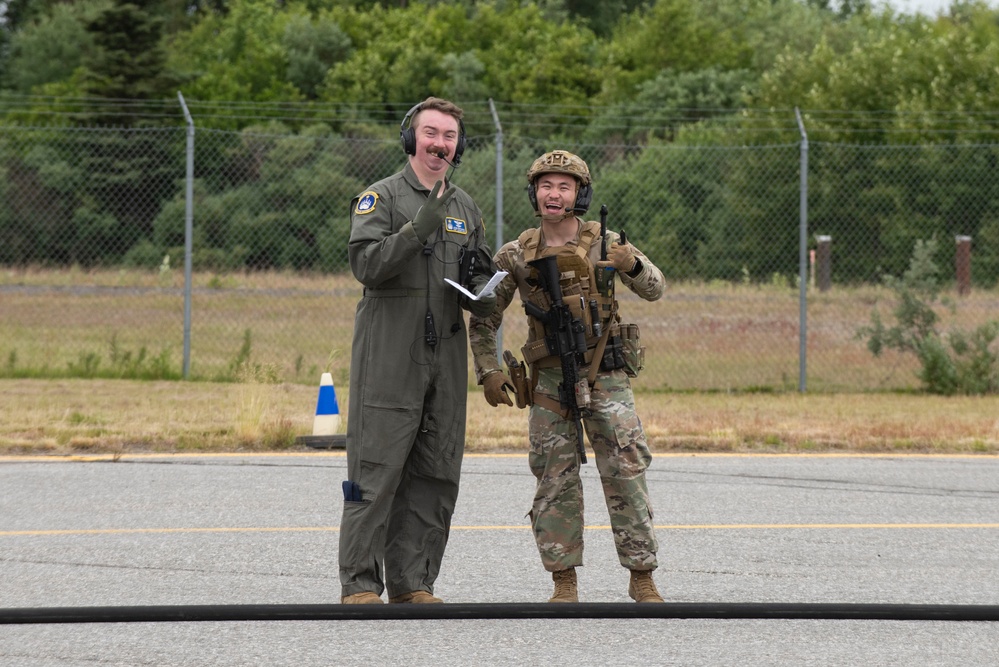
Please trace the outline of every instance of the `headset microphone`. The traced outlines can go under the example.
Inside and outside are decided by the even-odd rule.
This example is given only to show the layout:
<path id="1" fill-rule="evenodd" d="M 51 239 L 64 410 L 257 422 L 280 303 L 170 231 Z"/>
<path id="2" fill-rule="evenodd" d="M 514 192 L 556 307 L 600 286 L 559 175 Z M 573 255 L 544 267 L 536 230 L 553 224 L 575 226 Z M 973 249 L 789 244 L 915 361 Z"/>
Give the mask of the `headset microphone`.
<path id="1" fill-rule="evenodd" d="M 438 151 L 435 155 L 439 158 L 445 161 L 450 167 L 450 174 L 446 175 L 445 180 L 450 181 L 453 176 L 453 172 L 457 167 L 460 161 L 452 162 L 447 159 L 445 151 L 441 150 L 443 151 Z"/>
<path id="2" fill-rule="evenodd" d="M 448 160 L 444 151 L 440 151 L 435 154 L 438 158 L 442 159 L 449 164 L 452 168 L 456 168 L 457 164 Z"/>

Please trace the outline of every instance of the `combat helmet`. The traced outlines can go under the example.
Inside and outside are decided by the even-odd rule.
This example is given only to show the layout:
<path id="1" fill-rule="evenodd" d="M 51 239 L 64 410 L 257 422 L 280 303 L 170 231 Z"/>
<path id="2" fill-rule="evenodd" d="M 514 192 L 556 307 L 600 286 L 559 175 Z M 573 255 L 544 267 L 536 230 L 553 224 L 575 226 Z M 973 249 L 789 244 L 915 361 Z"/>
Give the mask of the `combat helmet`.
<path id="1" fill-rule="evenodd" d="M 527 172 L 528 188 L 529 199 L 535 211 L 539 210 L 535 186 L 536 179 L 541 175 L 547 173 L 563 173 L 573 176 L 580 184 L 573 210 L 577 213 L 585 213 L 592 199 L 592 181 L 588 167 L 585 161 L 575 154 L 562 150 L 554 150 L 539 157 L 533 162 Z"/>

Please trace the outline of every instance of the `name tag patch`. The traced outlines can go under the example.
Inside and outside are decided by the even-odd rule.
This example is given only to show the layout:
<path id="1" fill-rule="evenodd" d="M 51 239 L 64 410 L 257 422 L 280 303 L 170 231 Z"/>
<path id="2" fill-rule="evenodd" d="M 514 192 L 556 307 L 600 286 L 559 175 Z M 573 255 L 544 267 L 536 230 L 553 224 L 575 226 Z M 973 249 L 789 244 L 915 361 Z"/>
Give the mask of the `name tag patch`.
<path id="1" fill-rule="evenodd" d="M 463 234 L 467 234 L 468 233 L 466 220 L 449 217 L 445 217 L 445 227 L 448 232 Z"/>

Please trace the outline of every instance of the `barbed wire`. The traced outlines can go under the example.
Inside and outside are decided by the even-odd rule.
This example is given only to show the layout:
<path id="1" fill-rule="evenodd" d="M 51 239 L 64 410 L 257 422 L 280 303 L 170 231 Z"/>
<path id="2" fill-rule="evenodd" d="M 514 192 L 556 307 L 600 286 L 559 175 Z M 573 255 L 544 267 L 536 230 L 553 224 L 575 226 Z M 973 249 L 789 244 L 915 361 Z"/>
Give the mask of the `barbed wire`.
<path id="1" fill-rule="evenodd" d="M 467 124 L 481 128 L 494 127 L 493 109 L 505 130 L 536 131 L 586 130 L 592 133 L 670 133 L 700 123 L 743 134 L 801 134 L 792 108 L 721 108 L 669 107 L 635 104 L 608 106 L 580 105 L 551 105 L 480 100 L 463 103 Z M 999 111 L 911 110 L 865 110 L 801 109 L 805 129 L 816 138 L 841 135 L 898 137 L 916 134 L 926 137 L 962 136 L 993 137 L 999 135 Z M 293 125 L 321 122 L 336 124 L 360 123 L 396 127 L 412 104 L 404 103 L 285 101 L 200 100 L 184 98 L 196 125 L 216 126 L 220 123 L 248 124 L 278 122 Z M 99 118 L 102 125 L 130 122 L 184 124 L 183 110 L 177 98 L 145 99 L 46 96 L 0 93 L 0 118 L 28 125 L 79 123 Z"/>

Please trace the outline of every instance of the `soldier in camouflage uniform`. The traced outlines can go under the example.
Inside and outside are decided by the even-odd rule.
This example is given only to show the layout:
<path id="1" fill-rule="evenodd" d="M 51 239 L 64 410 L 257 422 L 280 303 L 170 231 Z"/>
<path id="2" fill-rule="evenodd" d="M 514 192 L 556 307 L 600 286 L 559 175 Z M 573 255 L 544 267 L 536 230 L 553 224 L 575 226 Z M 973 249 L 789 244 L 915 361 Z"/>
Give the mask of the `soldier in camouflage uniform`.
<path id="1" fill-rule="evenodd" d="M 352 348 L 347 434 L 347 469 L 339 547 L 341 602 L 351 604 L 382 603 L 381 594 L 387 588 L 389 603 L 441 603 L 433 594 L 457 498 L 465 432 L 468 348 L 463 308 L 487 317 L 495 305 L 494 297 L 471 301 L 444 281 L 450 279 L 477 293 L 495 272 L 480 210 L 469 195 L 446 180 L 449 164 L 458 165 L 465 144 L 461 109 L 446 100 L 429 98 L 406 113 L 400 134 L 409 161 L 401 171 L 373 185 L 352 200 L 348 254 L 352 272 L 365 289 L 356 311 Z"/>
<path id="2" fill-rule="evenodd" d="M 539 284 L 537 271 L 527 262 L 555 254 L 564 300 L 586 325 L 586 363 L 578 372 L 590 385 L 590 410 L 582 419 L 598 467 L 620 564 L 630 571 L 629 596 L 638 602 L 663 602 L 651 575 L 657 564 L 657 544 L 645 474 L 651 458 L 641 422 L 637 415 L 629 378 L 640 369 L 643 351 L 638 345 L 637 326 L 621 324 L 616 301 L 597 285 L 599 272 L 608 270 L 612 287 L 615 271 L 625 287 L 647 301 L 659 300 L 664 290 L 664 275 L 644 254 L 612 232 L 606 232 L 606 260 L 601 261 L 600 223 L 577 217 L 586 211 L 592 196 L 591 177 L 583 159 L 564 151 L 554 151 L 537 158 L 528 171 L 528 194 L 541 223 L 502 247 L 494 257 L 497 269 L 510 272 L 496 289 L 496 310 L 488 317 L 471 316 L 469 325 L 476 375 L 490 405 L 513 405 L 506 390 L 513 390 L 519 407 L 529 406 L 530 469 L 538 481 L 530 516 L 543 567 L 552 573 L 555 588 L 550 602 L 578 602 L 575 568 L 583 563 L 583 502 L 576 428 L 558 397 L 563 368 L 544 342 L 544 324 L 529 315 L 529 338 L 521 353 L 530 372 L 526 382 L 515 380 L 501 369 L 497 359 L 496 334 L 506 308 L 518 292 L 523 303 L 534 302 L 544 311 L 551 305 Z"/>

